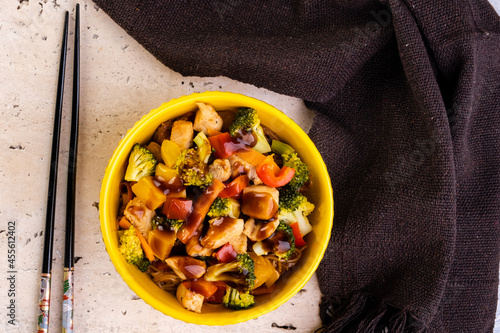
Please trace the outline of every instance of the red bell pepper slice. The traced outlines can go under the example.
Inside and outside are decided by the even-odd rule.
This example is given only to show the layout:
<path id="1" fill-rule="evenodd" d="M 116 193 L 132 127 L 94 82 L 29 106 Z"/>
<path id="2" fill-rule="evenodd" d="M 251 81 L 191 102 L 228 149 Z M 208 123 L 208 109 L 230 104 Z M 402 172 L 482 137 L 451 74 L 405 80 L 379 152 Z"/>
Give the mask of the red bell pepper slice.
<path id="1" fill-rule="evenodd" d="M 205 299 L 206 302 L 215 303 L 223 303 L 223 299 L 225 295 L 226 291 L 226 285 L 224 282 L 220 281 L 214 281 L 216 282 L 211 282 L 217 287 L 217 291 L 211 296 Z"/>
<path id="2" fill-rule="evenodd" d="M 215 150 L 214 155 L 218 158 L 226 158 L 232 155 L 228 153 L 225 148 L 225 144 L 229 142 L 231 142 L 231 137 L 229 133 L 221 133 L 221 134 L 208 137 L 208 139 L 213 149 Z"/>
<path id="3" fill-rule="evenodd" d="M 225 132 L 220 134 L 207 137 L 213 149 L 215 150 L 214 155 L 217 158 L 222 158 L 220 159 L 226 158 L 238 152 L 242 152 L 251 151 L 251 148 L 245 144 L 246 143 L 236 138 L 232 138 L 229 133 Z"/>
<path id="4" fill-rule="evenodd" d="M 298 222 L 294 222 L 296 223 L 291 224 L 292 231 L 295 238 L 295 246 L 297 247 L 301 247 L 306 245 L 306 243 L 303 239 L 303 235 L 300 232 Z"/>
<path id="5" fill-rule="evenodd" d="M 163 213 L 167 218 L 171 219 L 175 219 L 186 220 L 187 216 L 191 213 L 193 204 L 192 200 L 181 198 L 167 198 L 167 199 L 163 206 Z"/>
<path id="6" fill-rule="evenodd" d="M 240 175 L 228 184 L 226 185 L 225 189 L 220 192 L 219 197 L 224 198 L 234 197 L 238 198 L 245 187 L 249 186 L 249 177 L 246 175 Z"/>
<path id="7" fill-rule="evenodd" d="M 274 161 L 272 155 L 268 155 L 264 161 L 257 166 L 256 170 L 259 177 L 266 185 L 274 187 L 280 187 L 286 185 L 293 177 L 295 173 L 295 169 L 285 166 L 280 169 Z"/>
<path id="8" fill-rule="evenodd" d="M 216 256 L 219 262 L 226 263 L 232 262 L 233 261 L 237 258 L 237 254 L 232 245 L 228 243 L 222 247 L 216 252 Z"/>
<path id="9" fill-rule="evenodd" d="M 192 212 L 187 216 L 186 221 L 183 226 L 178 232 L 177 235 L 179 239 L 182 243 L 186 244 L 189 239 L 194 236 L 200 225 L 201 225 L 213 202 L 224 188 L 225 186 L 222 182 L 214 178 L 212 185 L 205 189 L 202 195 L 200 195 L 194 204 Z"/>
<path id="10" fill-rule="evenodd" d="M 232 138 L 229 133 L 225 132 L 227 133 L 222 133 L 218 135 L 208 137 L 208 141 L 209 140 L 212 147 L 215 151 L 214 153 L 215 157 L 220 158 L 226 158 L 234 154 L 237 149 L 233 149 Z"/>

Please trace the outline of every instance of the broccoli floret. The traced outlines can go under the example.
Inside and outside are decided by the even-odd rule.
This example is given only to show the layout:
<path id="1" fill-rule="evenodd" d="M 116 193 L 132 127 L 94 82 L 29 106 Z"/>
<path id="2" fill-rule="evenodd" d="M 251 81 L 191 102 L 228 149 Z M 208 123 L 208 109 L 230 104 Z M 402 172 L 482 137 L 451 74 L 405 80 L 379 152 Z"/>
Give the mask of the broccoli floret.
<path id="1" fill-rule="evenodd" d="M 157 161 L 152 153 L 147 149 L 143 147 L 137 143 L 133 147 L 129 157 L 129 161 L 124 178 L 127 181 L 138 181 L 142 178 L 146 176 L 150 176 L 154 174 L 157 165 Z"/>
<path id="2" fill-rule="evenodd" d="M 211 256 L 194 256 L 194 258 L 202 261 L 205 262 L 206 265 L 209 266 L 217 263 L 217 259 L 215 257 Z"/>
<path id="3" fill-rule="evenodd" d="M 240 108 L 237 113 L 232 123 L 229 128 L 229 132 L 232 137 L 238 136 L 238 131 L 243 130 L 249 132 L 253 130 L 256 126 L 260 126 L 260 120 L 256 110 L 251 108 Z"/>
<path id="4" fill-rule="evenodd" d="M 208 170 L 208 166 L 201 160 L 197 150 L 190 148 L 191 149 L 184 150 L 178 158 L 176 162 L 174 167 L 177 171 L 183 182 L 186 186 L 190 185 L 194 186 L 205 187 L 209 185 L 213 182 L 213 176 Z"/>
<path id="5" fill-rule="evenodd" d="M 137 263 L 136 265 L 139 269 L 142 272 L 146 272 L 148 270 L 151 263 L 150 261 L 144 258 L 141 262 Z"/>
<path id="6" fill-rule="evenodd" d="M 209 211 L 207 215 L 211 217 L 216 217 L 225 216 L 225 215 L 228 211 L 229 200 L 226 200 L 229 198 L 223 198 L 217 197 L 212 204 Z"/>
<path id="7" fill-rule="evenodd" d="M 214 282 L 215 281 L 233 282 L 249 290 L 254 286 L 255 280 L 254 268 L 255 268 L 254 262 L 250 256 L 246 253 L 242 254 L 238 254 L 236 260 L 229 263 L 221 263 L 210 266 L 207 270 L 204 276 L 205 280 Z"/>
<path id="8" fill-rule="evenodd" d="M 176 233 L 184 224 L 184 220 L 176 219 L 168 219 L 167 217 L 166 222 L 166 226 L 167 224 L 170 228 L 170 229 L 175 231 Z"/>
<path id="9" fill-rule="evenodd" d="M 285 237 L 288 241 L 289 245 L 289 249 L 284 251 L 280 251 L 279 249 L 274 249 L 275 255 L 282 259 L 288 259 L 295 251 L 295 239 L 292 228 L 283 221 L 281 221 L 275 231 L 274 235 L 270 237 L 271 241 L 274 236 L 280 239 L 281 242 L 275 242 L 276 244 L 280 243 L 280 246 L 283 246 L 282 241 L 283 243 L 282 235 L 279 234 L 284 232 Z"/>
<path id="10" fill-rule="evenodd" d="M 156 229 L 160 226 L 163 227 L 165 222 L 165 218 L 156 214 L 153 218 L 151 222 L 152 226 L 152 229 Z"/>
<path id="11" fill-rule="evenodd" d="M 304 195 L 297 191 L 293 190 L 289 188 L 285 188 L 279 191 L 279 214 L 282 215 L 294 212 L 300 210 L 304 216 L 309 215 L 315 208 L 314 204 L 310 203 Z"/>
<path id="12" fill-rule="evenodd" d="M 155 229 L 159 226 L 161 226 L 164 228 L 168 228 L 177 232 L 182 226 L 184 222 L 183 220 L 177 219 L 169 219 L 163 216 L 161 216 L 157 214 L 153 219 L 152 223 L 153 225 L 153 229 Z"/>
<path id="13" fill-rule="evenodd" d="M 215 218 L 225 216 L 227 216 L 238 219 L 240 211 L 240 204 L 236 199 L 232 198 L 223 198 L 217 197 L 212 204 L 208 213 L 206 214 L 210 217 Z"/>
<path id="14" fill-rule="evenodd" d="M 284 188 L 280 190 L 279 199 L 279 219 L 290 225 L 296 222 L 298 222 L 299 229 L 302 236 L 303 236 L 310 232 L 312 229 L 307 217 L 315 208 L 314 204 L 310 203 L 306 197 L 299 192 L 289 188 Z"/>
<path id="15" fill-rule="evenodd" d="M 149 265 L 149 260 L 145 259 L 140 240 L 135 231 L 135 227 L 131 226 L 128 230 L 124 231 L 120 238 L 119 250 L 122 255 L 126 261 L 130 264 L 137 265 L 141 271 L 145 271 Z"/>
<path id="16" fill-rule="evenodd" d="M 223 299 L 223 304 L 227 307 L 236 310 L 249 308 L 255 304 L 254 296 L 248 293 L 241 293 L 236 289 L 228 286 L 226 289 L 226 293 Z"/>
<path id="17" fill-rule="evenodd" d="M 289 153 L 285 154 L 282 154 L 283 164 L 285 166 L 295 169 L 295 174 L 291 180 L 286 186 L 292 189 L 296 190 L 302 187 L 309 179 L 309 170 L 306 164 L 302 162 L 302 160 L 298 157 L 297 153 Z"/>
<path id="18" fill-rule="evenodd" d="M 271 147 L 268 142 L 266 138 L 263 130 L 256 110 L 252 108 L 240 108 L 237 113 L 233 122 L 229 128 L 229 132 L 232 137 L 238 137 L 240 131 L 251 132 L 255 132 L 257 139 L 257 144 L 252 148 L 261 153 L 267 153 L 271 151 Z"/>
<path id="19" fill-rule="evenodd" d="M 272 245 L 272 251 L 275 255 L 281 259 L 287 260 L 293 256 L 296 250 L 295 241 L 295 237 L 293 234 L 293 229 L 284 221 L 280 220 L 279 224 L 275 231 L 266 241 L 259 241 L 253 244 L 253 248 L 254 252 L 258 255 L 266 255 L 269 250 L 264 248 L 264 242 Z M 288 243 L 288 246 L 285 244 Z"/>

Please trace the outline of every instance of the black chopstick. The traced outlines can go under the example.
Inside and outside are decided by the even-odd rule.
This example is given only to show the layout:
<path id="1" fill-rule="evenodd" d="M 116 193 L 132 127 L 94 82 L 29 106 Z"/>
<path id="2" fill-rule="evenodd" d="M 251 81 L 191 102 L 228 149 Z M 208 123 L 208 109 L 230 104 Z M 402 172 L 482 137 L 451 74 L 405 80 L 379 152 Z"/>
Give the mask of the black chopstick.
<path id="1" fill-rule="evenodd" d="M 69 152 L 68 170 L 66 212 L 65 252 L 64 261 L 63 303 L 62 324 L 62 333 L 66 333 L 73 332 L 73 297 L 74 249 L 75 210 L 77 157 L 78 147 L 79 112 L 80 68 L 80 55 L 79 51 L 80 45 L 80 21 L 79 4 L 76 5 L 75 22 L 74 47 L 73 87 L 72 100 L 72 107 L 71 130 Z"/>
<path id="2" fill-rule="evenodd" d="M 68 26 L 68 20 L 69 14 L 66 10 L 65 18 L 62 41 L 58 84 L 55 110 L 50 168 L 49 175 L 48 193 L 43 255 L 43 260 L 42 264 L 40 290 L 39 313 L 37 323 L 39 333 L 48 332 L 49 326 L 49 317 L 51 288 L 52 262 L 52 254 L 54 227 L 55 208 L 57 183 L 58 159 L 60 136 L 61 119 L 63 99 L 64 87 L 65 69 L 67 50 Z"/>

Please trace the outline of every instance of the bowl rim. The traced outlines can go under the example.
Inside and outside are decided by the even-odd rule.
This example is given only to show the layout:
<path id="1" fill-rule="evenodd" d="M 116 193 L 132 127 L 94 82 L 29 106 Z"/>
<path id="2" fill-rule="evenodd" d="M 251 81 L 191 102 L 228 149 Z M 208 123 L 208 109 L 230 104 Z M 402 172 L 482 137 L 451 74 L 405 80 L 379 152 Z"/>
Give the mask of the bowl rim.
<path id="1" fill-rule="evenodd" d="M 308 135 L 287 115 L 275 107 L 258 99 L 241 94 L 229 92 L 209 91 L 200 93 L 195 93 L 172 99 L 146 114 L 130 128 L 114 150 L 112 156 L 108 162 L 102 182 L 100 194 L 100 207 L 99 212 L 101 231 L 106 250 L 118 273 L 132 291 L 155 309 L 165 314 L 188 323 L 211 326 L 217 326 L 230 325 L 250 320 L 272 311 L 288 301 L 293 296 L 308 282 L 316 270 L 323 257 L 330 239 L 334 213 L 333 192 L 328 171 L 321 155 Z M 110 241 L 113 232 L 116 238 L 116 229 L 112 231 L 112 227 L 107 218 L 110 214 L 107 195 L 113 174 L 119 168 L 118 161 L 121 152 L 129 143 L 135 135 L 143 129 L 153 118 L 187 103 L 202 102 L 210 103 L 209 100 L 218 98 L 237 99 L 240 105 L 252 104 L 258 110 L 259 106 L 277 112 L 277 117 L 295 132 L 299 132 L 309 149 L 312 149 L 318 163 L 316 167 L 326 179 L 329 186 L 321 186 L 326 190 L 330 202 L 323 218 L 328 219 L 326 233 L 320 236 L 322 240 L 319 244 L 319 252 L 314 259 L 313 263 L 308 268 L 306 272 L 290 290 L 281 297 L 281 301 L 271 302 L 260 307 L 260 311 L 252 311 L 252 315 L 236 315 L 229 320 L 216 320 L 212 318 L 207 320 L 200 315 L 183 309 L 183 312 L 167 310 L 164 303 L 155 298 L 142 284 L 136 282 L 133 276 L 128 273 L 128 265 L 115 256 L 121 252 L 111 246 Z M 240 310 L 239 313 L 251 310 Z"/>

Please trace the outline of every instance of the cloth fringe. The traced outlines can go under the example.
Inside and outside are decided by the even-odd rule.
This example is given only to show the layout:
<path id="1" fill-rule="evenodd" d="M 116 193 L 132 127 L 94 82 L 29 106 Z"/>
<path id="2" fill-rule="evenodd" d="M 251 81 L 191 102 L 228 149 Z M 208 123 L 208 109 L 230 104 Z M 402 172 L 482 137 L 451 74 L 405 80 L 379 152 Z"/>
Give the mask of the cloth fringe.
<path id="1" fill-rule="evenodd" d="M 385 302 L 378 302 L 365 293 L 360 292 L 353 295 L 348 299 L 342 302 L 335 302 L 323 298 L 320 308 L 320 317 L 324 326 L 316 332 L 328 333 L 408 333 L 420 333 L 425 332 L 425 324 L 410 313 L 411 312 L 401 310 Z"/>

